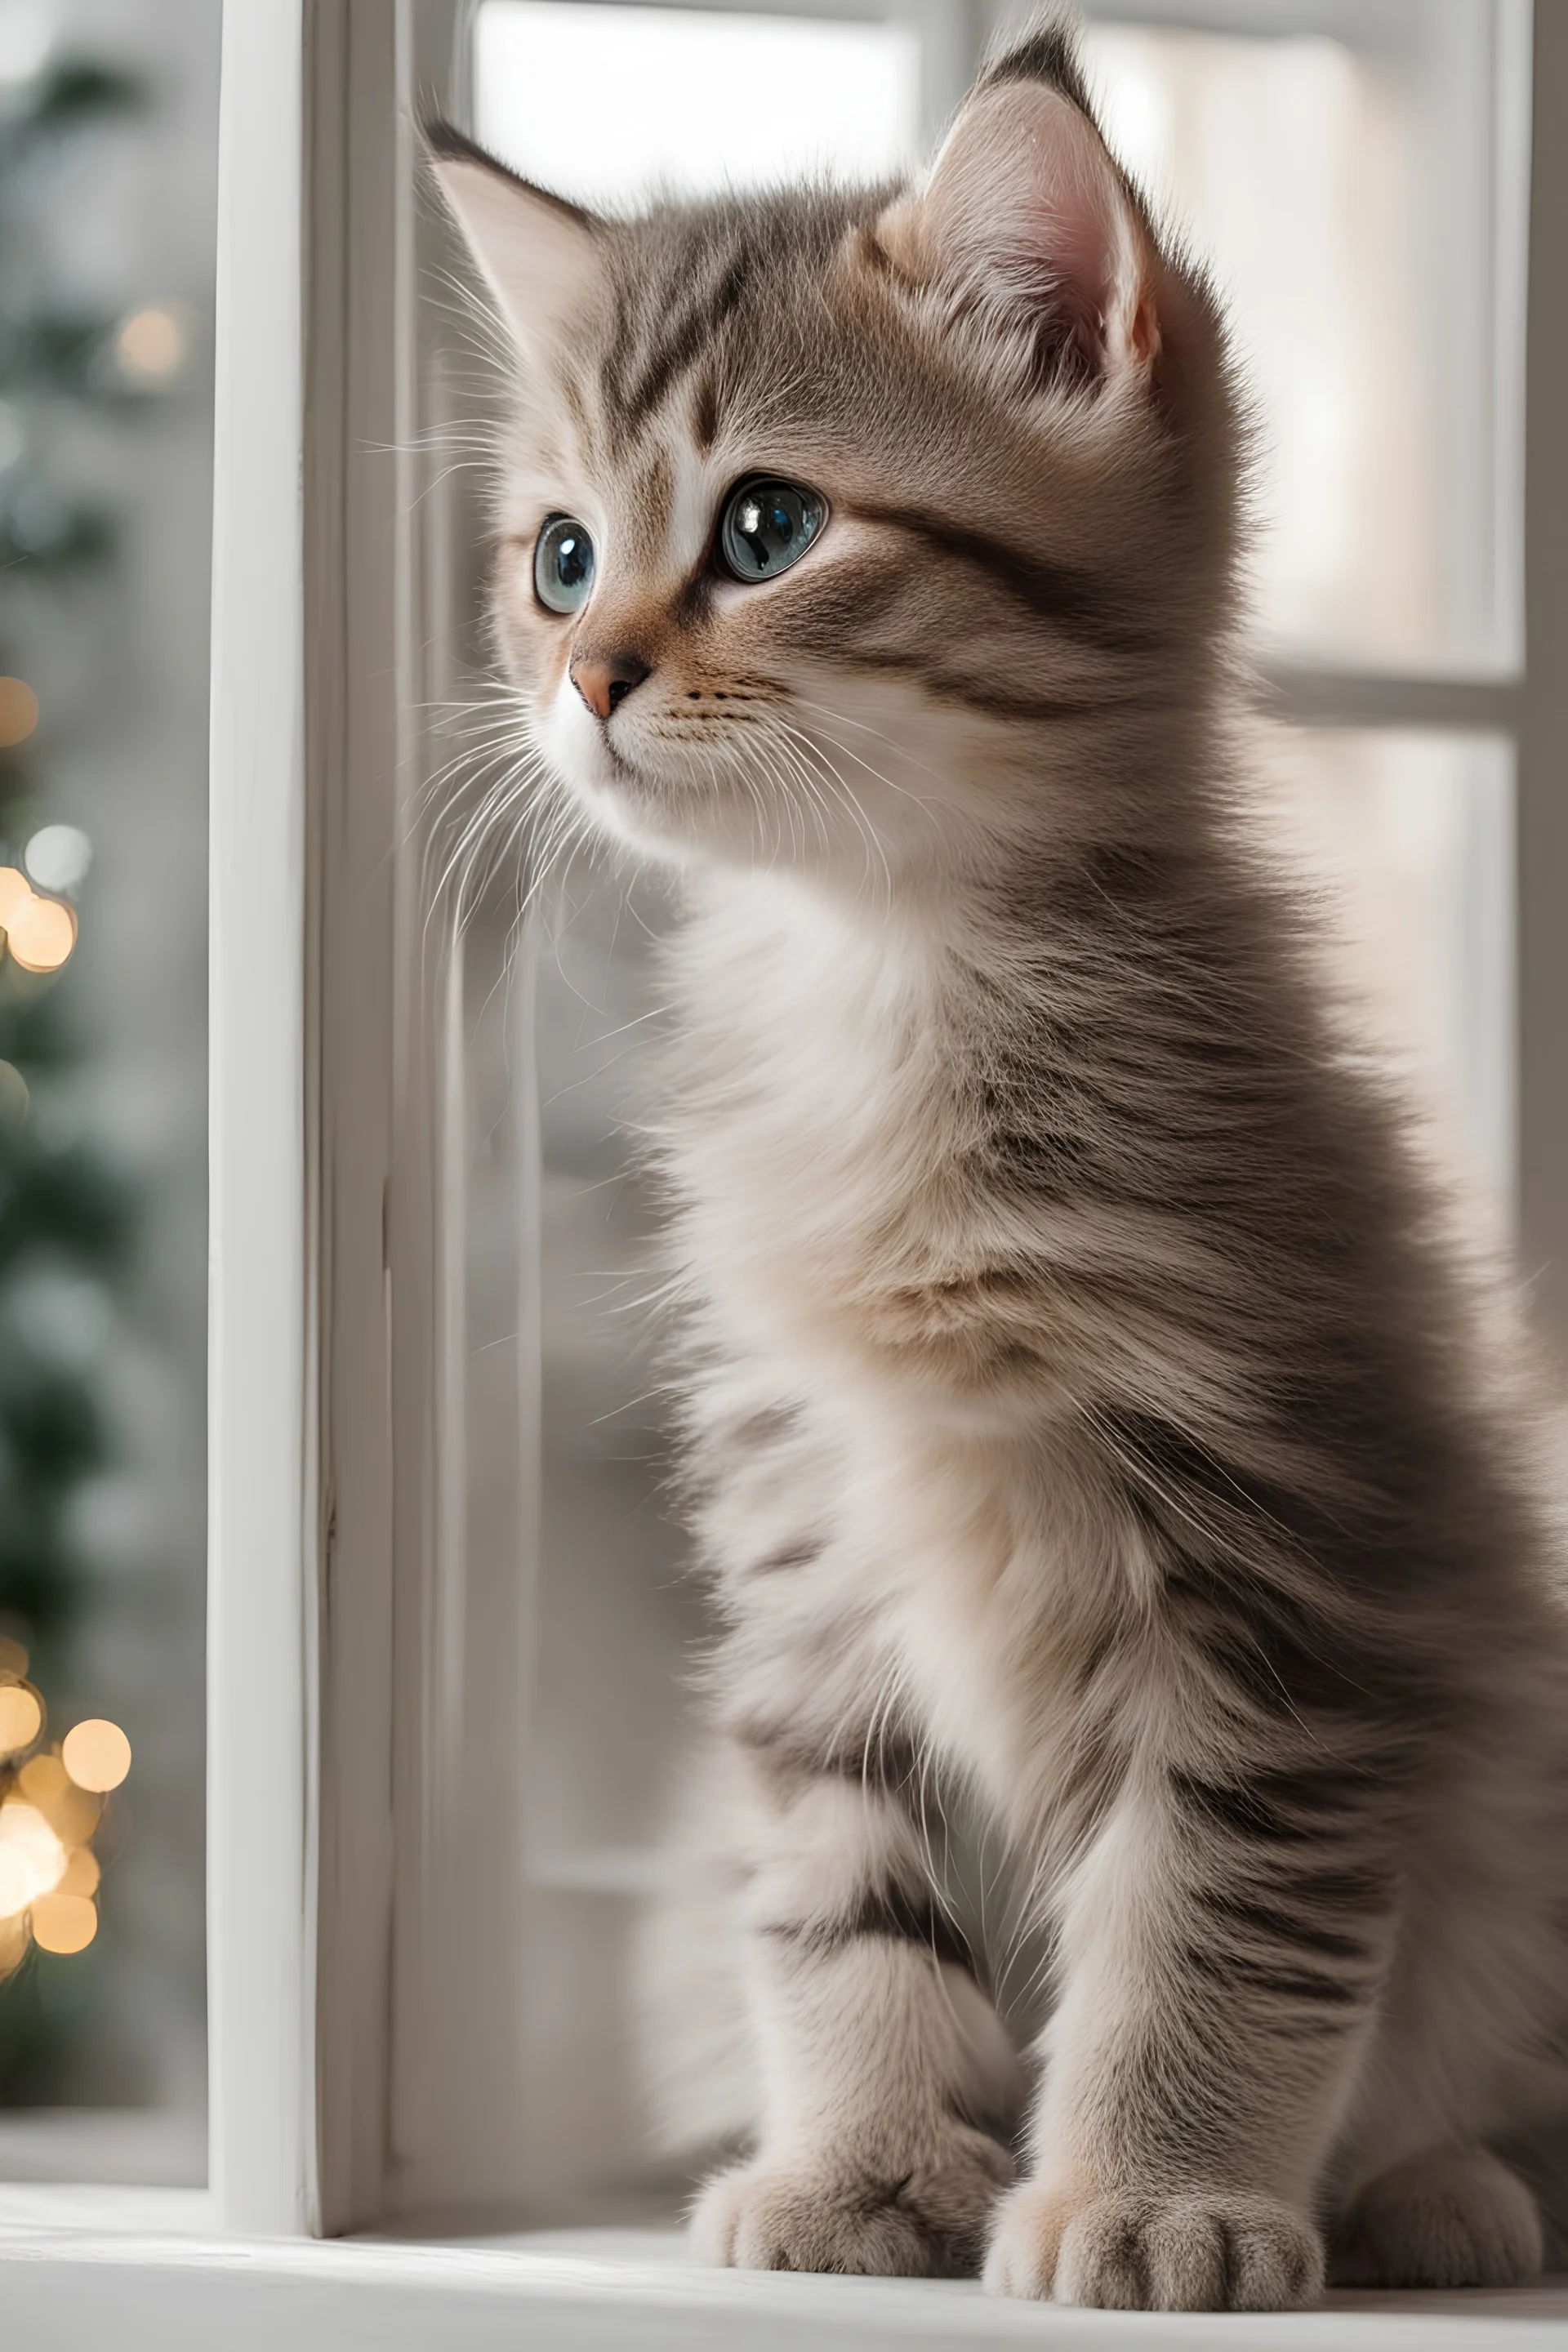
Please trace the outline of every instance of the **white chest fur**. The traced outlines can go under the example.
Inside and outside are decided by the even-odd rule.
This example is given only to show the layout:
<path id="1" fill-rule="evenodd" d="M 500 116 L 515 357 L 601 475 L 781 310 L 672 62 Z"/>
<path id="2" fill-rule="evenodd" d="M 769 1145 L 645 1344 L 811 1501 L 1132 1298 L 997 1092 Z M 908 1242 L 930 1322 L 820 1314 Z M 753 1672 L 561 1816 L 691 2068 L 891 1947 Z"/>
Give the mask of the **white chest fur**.
<path id="1" fill-rule="evenodd" d="M 699 914 L 676 950 L 683 1023 L 673 1066 L 675 1105 L 667 1135 L 670 1163 L 686 1206 L 678 1239 L 700 1287 L 793 1352 L 817 1332 L 841 1347 L 848 1321 L 901 1286 L 943 1278 L 964 1256 L 968 1241 L 952 1212 L 953 1172 L 965 1140 L 952 1038 L 952 1012 L 942 959 L 906 919 L 813 898 L 798 882 L 762 877 L 727 884 Z"/>

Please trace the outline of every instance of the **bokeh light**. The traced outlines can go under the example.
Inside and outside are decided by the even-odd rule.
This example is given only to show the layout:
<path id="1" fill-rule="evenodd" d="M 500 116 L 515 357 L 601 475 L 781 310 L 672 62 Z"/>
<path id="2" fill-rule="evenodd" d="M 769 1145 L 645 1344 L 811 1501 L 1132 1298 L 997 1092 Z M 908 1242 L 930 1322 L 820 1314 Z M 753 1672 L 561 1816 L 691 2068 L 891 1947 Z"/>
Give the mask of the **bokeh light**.
<path id="1" fill-rule="evenodd" d="M 29 972 L 45 973 L 59 969 L 68 959 L 76 943 L 77 925 L 74 912 L 60 900 L 30 897 L 14 907 L 5 925 L 9 950 L 16 962 Z"/>
<path id="2" fill-rule="evenodd" d="M 47 1754 L 35 1757 L 23 1766 L 17 1777 L 18 1785 L 30 1801 L 40 1808 L 47 1805 L 70 1785 L 69 1777 L 58 1756 Z"/>
<path id="3" fill-rule="evenodd" d="M 39 704 L 34 689 L 22 679 L 0 675 L 0 747 L 12 747 L 26 740 L 36 729 L 39 719 Z"/>
<path id="4" fill-rule="evenodd" d="M 129 1773 L 132 1752 L 126 1734 L 116 1725 L 105 1719 L 89 1719 L 78 1724 L 65 1738 L 60 1753 L 65 1769 L 79 1790 L 103 1794 L 120 1786 Z"/>
<path id="5" fill-rule="evenodd" d="M 37 897 L 26 875 L 15 866 L 0 866 L 0 926 L 12 956 L 20 967 L 35 973 L 57 971 L 71 955 L 77 938 L 77 920 L 74 911 L 58 898 Z M 43 829 L 27 845 L 29 861 L 37 851 L 42 864 L 62 871 L 70 865 L 82 874 L 90 859 L 90 843 L 73 827 L 58 826 Z"/>
<path id="6" fill-rule="evenodd" d="M 41 888 L 57 894 L 76 889 L 85 878 L 91 864 L 92 845 L 89 836 L 77 826 L 57 823 L 42 828 L 28 840 L 24 856 L 24 866 L 32 881 Z"/>
<path id="7" fill-rule="evenodd" d="M 0 1804 L 0 1917 L 21 1912 L 57 1887 L 66 1870 L 68 1857 L 65 1844 L 37 1806 L 13 1797 Z"/>
<path id="8" fill-rule="evenodd" d="M 0 1676 L 20 1680 L 26 1676 L 29 1664 L 29 1653 L 24 1644 L 12 1636 L 0 1634 Z"/>
<path id="9" fill-rule="evenodd" d="M 24 1796 L 42 1813 L 58 1837 L 68 1844 L 84 1843 L 93 1832 L 101 1811 L 101 1798 L 73 1781 L 59 1756 L 40 1754 L 28 1760 L 17 1776 L 17 1785 Z"/>
<path id="10" fill-rule="evenodd" d="M 0 1634 L 0 1983 L 13 1974 L 31 1947 L 59 1956 L 84 1950 L 97 1936 L 100 1865 L 89 1844 L 103 1811 L 105 1792 L 121 1785 L 131 1766 L 131 1744 L 119 1726 L 99 1717 L 78 1724 L 58 1751 L 20 1755 L 43 1732 L 44 1706 L 38 1693 L 22 1680 L 30 1661 L 23 1643 Z"/>
<path id="11" fill-rule="evenodd" d="M 56 1891 L 32 1902 L 30 1922 L 34 1941 L 44 1950 L 58 1954 L 71 1954 L 82 1950 L 94 1939 L 98 1923 L 95 1905 L 89 1896 Z"/>
<path id="12" fill-rule="evenodd" d="M 121 373 L 131 383 L 147 384 L 164 383 L 178 373 L 184 364 L 189 349 L 189 334 L 184 321 L 176 307 L 161 303 L 140 308 L 123 321 L 116 338 L 116 351 Z"/>
<path id="13" fill-rule="evenodd" d="M 79 1846 L 69 1851 L 66 1870 L 56 1890 L 58 1894 L 90 1896 L 96 1893 L 100 1880 L 100 1869 L 97 1857 L 89 1847 Z"/>
<path id="14" fill-rule="evenodd" d="M 30 1102 L 30 1092 L 21 1072 L 11 1062 L 0 1060 L 0 1125 L 17 1127 L 26 1118 Z M 0 1655 L 0 1670 L 4 1670 L 4 1658 Z"/>
<path id="15" fill-rule="evenodd" d="M 34 1691 L 21 1684 L 0 1685 L 0 1755 L 10 1755 L 32 1745 L 43 1728 L 43 1712 L 41 1702 Z"/>

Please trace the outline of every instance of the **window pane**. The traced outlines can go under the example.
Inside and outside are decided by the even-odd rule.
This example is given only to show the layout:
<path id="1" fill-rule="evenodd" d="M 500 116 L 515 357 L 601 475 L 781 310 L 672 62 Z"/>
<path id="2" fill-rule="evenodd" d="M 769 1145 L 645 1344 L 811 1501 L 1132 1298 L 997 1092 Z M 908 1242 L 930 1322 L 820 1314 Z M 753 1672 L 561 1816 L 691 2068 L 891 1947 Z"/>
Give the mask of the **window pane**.
<path id="1" fill-rule="evenodd" d="M 1113 140 L 1129 164 L 1212 264 L 1231 311 L 1259 427 L 1258 586 L 1262 633 L 1293 653 L 1357 664 L 1510 661 L 1518 656 L 1517 446 L 1525 148 L 1521 19 L 1507 0 L 1410 0 L 1373 9 L 1317 1 L 1225 9 L 1237 33 L 1187 30 L 1181 5 L 1119 9 L 1102 11 L 1173 22 L 1093 25 L 1087 49 Z"/>
<path id="2" fill-rule="evenodd" d="M 1409 1084 L 1433 1120 L 1441 1149 L 1470 1183 L 1496 1231 L 1507 1234 L 1513 1178 L 1514 1083 L 1513 937 L 1514 765 L 1511 743 L 1493 737 L 1303 729 L 1280 735 L 1274 762 L 1286 835 L 1331 918 L 1340 971 L 1382 1053 Z"/>
<path id="3" fill-rule="evenodd" d="M 486 0 L 476 35 L 477 121 L 479 137 L 520 169 L 558 193 L 605 206 L 635 202 L 660 184 L 692 192 L 764 184 L 816 170 L 876 177 L 912 162 L 918 121 L 920 52 L 917 37 L 902 26 L 787 16 L 595 5 L 571 0 Z"/>
<path id="4" fill-rule="evenodd" d="M 621 1120 L 636 1106 L 640 1054 L 657 1005 L 650 944 L 668 917 L 665 902 L 582 859 L 544 923 L 534 978 L 541 1197 L 542 1513 L 522 1791 L 527 1891 L 521 1932 L 523 2110 L 506 2175 L 534 2217 L 597 2221 L 672 2210 L 682 2182 L 648 2155 L 633 2032 L 638 1933 L 684 1748 L 688 1668 L 702 1622 L 663 1484 L 668 1465 L 651 1315 L 653 1210 L 629 1156 Z M 658 182 L 694 191 L 764 184 L 811 170 L 874 177 L 913 162 L 919 136 L 921 45 L 903 26 L 579 4 L 570 0 L 486 0 L 475 29 L 476 128 L 484 142 L 546 185 L 605 206 L 631 202 Z"/>
<path id="5" fill-rule="evenodd" d="M 527 1734 L 523 1822 L 530 1888 L 524 1962 L 532 1995 L 525 2032 L 531 2103 L 526 2168 L 535 2209 L 572 2219 L 628 2219 L 662 2210 L 679 2183 L 661 2184 L 638 2103 L 635 2017 L 637 1938 L 686 1732 L 689 1670 L 705 1622 L 665 1485 L 670 1464 L 657 1356 L 659 1330 L 647 1301 L 658 1279 L 650 1244 L 656 1210 L 629 1160 L 622 1118 L 637 1111 L 642 1048 L 657 1003 L 649 929 L 666 912 L 650 894 L 626 899 L 625 881 L 581 866 L 568 879 L 537 972 L 541 1151 L 542 1543 L 533 1632 L 538 1669 Z"/>
<path id="6" fill-rule="evenodd" d="M 205 2175 L 204 1746 L 206 692 L 211 463 L 209 352 L 218 13 L 177 0 L 65 0 L 5 12 L 0 28 L 0 667 L 37 690 L 37 727 L 0 730 L 0 866 L 24 870 L 41 907 L 71 910 L 68 957 L 50 971 L 13 919 L 0 969 L 0 1685 L 21 1653 L 47 1711 L 33 1749 L 0 1756 L 0 1794 L 42 1809 L 68 1856 L 66 1880 L 19 1935 L 15 1867 L 0 1877 L 0 2177 L 197 2181 Z M 70 1737 L 83 1718 L 109 1718 L 128 1734 L 132 1764 L 99 1819 L 60 1782 L 61 1764 L 95 1777 Z"/>
<path id="7" fill-rule="evenodd" d="M 688 1744 L 684 1671 L 700 1619 L 663 1485 L 669 1457 L 655 1357 L 653 1209 L 619 1122 L 638 1108 L 639 1067 L 658 1006 L 651 945 L 668 917 L 661 897 L 581 859 L 541 929 L 532 983 L 541 1192 L 542 1507 L 521 1780 L 526 1892 L 519 1934 L 521 2083 L 495 2175 L 537 2221 L 627 2219 L 671 2205 L 680 2182 L 648 2156 L 635 2050 L 638 1944 Z M 1425 271 L 1436 231 L 1410 221 L 1431 125 L 1416 12 L 1394 10 L 1409 39 L 1384 57 L 1323 36 L 1272 40 L 1100 28 L 1092 50 L 1133 160 L 1167 178 L 1231 274 L 1277 446 L 1266 480 L 1281 519 L 1261 566 L 1269 626 L 1294 648 L 1412 660 L 1492 645 L 1505 607 L 1489 547 L 1495 509 L 1489 357 L 1456 389 L 1431 382 Z M 919 45 L 900 27 L 530 0 L 486 0 L 476 28 L 477 131 L 489 144 L 544 184 L 597 204 L 626 204 L 660 175 L 686 189 L 764 181 L 808 164 L 876 173 L 913 157 L 918 135 Z M 1506 988 L 1512 776 L 1505 747 L 1467 739 L 1298 732 L 1277 740 L 1278 812 L 1292 849 L 1333 894 L 1346 961 L 1384 1050 L 1399 1057 L 1496 1198 L 1507 1195 L 1512 1024 Z M 1443 118 L 1489 126 L 1489 97 L 1442 82 Z M 791 93 L 787 109 L 734 102 L 777 86 Z M 1463 186 L 1490 190 L 1490 149 Z"/>

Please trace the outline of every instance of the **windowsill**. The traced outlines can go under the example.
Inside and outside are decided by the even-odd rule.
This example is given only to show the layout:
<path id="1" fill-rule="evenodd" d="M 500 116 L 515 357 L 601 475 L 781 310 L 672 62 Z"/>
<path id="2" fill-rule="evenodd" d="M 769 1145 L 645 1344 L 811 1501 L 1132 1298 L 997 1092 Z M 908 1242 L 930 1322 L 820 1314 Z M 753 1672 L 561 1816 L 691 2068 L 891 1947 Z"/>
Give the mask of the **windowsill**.
<path id="1" fill-rule="evenodd" d="M 1495 2352 L 1563 2342 L 1568 2278 L 1516 2294 L 1336 2295 L 1321 2313 L 1263 2317 L 1159 2316 L 1079 2312 L 992 2300 L 969 2284 L 704 2271 L 687 2265 L 674 2232 L 567 2231 L 436 2244 L 366 2239 L 331 2242 L 236 2240 L 213 2235 L 211 2204 L 201 2191 L 26 2185 L 0 2186 L 0 2303 L 13 2343 L 158 2345 L 161 2352 L 276 2352 L 359 2351 L 468 2352 L 527 2343 L 531 2352 L 619 2352 L 631 2342 L 664 2352 L 808 2352 L 841 2346 L 873 2352 L 919 2346 L 943 2352 L 993 2343 L 1047 2343 L 1057 2352 L 1117 2352 L 1121 2346 L 1226 2344 L 1279 2352 Z"/>

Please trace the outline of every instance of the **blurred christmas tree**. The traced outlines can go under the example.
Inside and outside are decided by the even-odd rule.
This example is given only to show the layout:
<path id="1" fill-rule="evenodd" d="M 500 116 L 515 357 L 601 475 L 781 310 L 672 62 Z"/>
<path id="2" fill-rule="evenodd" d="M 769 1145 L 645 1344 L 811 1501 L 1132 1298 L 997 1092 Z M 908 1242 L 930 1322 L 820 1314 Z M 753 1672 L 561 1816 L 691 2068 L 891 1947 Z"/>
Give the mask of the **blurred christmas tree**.
<path id="1" fill-rule="evenodd" d="M 47 753 L 53 730 L 69 712 L 43 709 L 24 677 L 0 676 L 0 1635 L 26 1651 L 28 1676 L 47 1699 L 69 1683 L 73 1638 L 89 1577 L 73 1538 L 71 1505 L 80 1483 L 103 1466 L 110 1443 L 93 1372 L 93 1323 L 126 1260 L 132 1213 L 126 1185 L 100 1152 L 75 1132 L 69 1104 L 82 1048 L 73 1027 L 68 964 L 90 845 L 50 803 Z M 43 192 L 63 150 L 140 106 L 142 94 L 130 79 L 88 61 L 64 60 L 11 86 L 0 99 L 0 670 L 16 673 L 44 628 L 68 633 L 85 579 L 114 560 L 112 519 L 37 456 L 59 405 L 135 398 L 134 345 L 127 365 L 121 322 L 62 307 L 51 298 Z M 0 1986 L 0 2105 L 47 2104 L 58 2091 L 68 2054 L 71 2000 L 60 2000 L 59 1971 L 91 1971 L 92 1953 L 79 1960 L 36 1954 Z"/>

